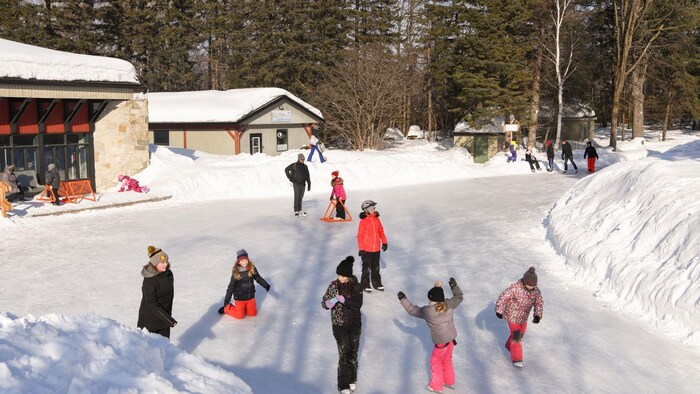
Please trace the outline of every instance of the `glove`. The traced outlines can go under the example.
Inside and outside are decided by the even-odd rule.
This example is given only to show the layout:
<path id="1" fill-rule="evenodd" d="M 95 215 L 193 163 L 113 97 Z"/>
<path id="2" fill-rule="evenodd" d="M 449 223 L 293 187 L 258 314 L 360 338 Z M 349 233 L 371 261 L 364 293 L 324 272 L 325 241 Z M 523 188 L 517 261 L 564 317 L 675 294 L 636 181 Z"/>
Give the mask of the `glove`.
<path id="1" fill-rule="evenodd" d="M 503 317 L 504 316 L 500 313 L 496 312 L 496 317 L 497 315 L 498 319 L 502 319 Z"/>
<path id="2" fill-rule="evenodd" d="M 449 281 L 448 282 L 448 283 L 450 287 L 454 287 L 457 286 L 457 285 L 456 281 L 454 277 L 450 277 Z"/>
<path id="3" fill-rule="evenodd" d="M 267 292 L 269 292 L 271 287 L 272 286 L 268 284 L 265 288 Z"/>
<path id="4" fill-rule="evenodd" d="M 365 255 L 365 251 L 364 250 L 360 250 L 358 253 L 359 256 L 362 257 Z"/>
<path id="5" fill-rule="evenodd" d="M 341 295 L 337 295 L 336 297 L 338 301 L 338 302 L 343 303 L 345 302 L 345 297 Z"/>
<path id="6" fill-rule="evenodd" d="M 401 300 L 407 297 L 406 296 L 402 291 L 401 292 L 400 290 L 397 294 L 398 299 Z"/>
<path id="7" fill-rule="evenodd" d="M 534 316 L 533 321 L 531 321 L 535 324 L 538 324 L 540 322 L 541 318 L 540 316 Z"/>
<path id="8" fill-rule="evenodd" d="M 220 314 L 224 314 L 224 307 L 223 305 L 220 309 L 219 307 L 218 313 Z"/>
<path id="9" fill-rule="evenodd" d="M 307 191 L 310 191 L 310 183 L 307 187 Z"/>
<path id="10" fill-rule="evenodd" d="M 388 245 L 389 244 L 385 243 L 383 244 L 382 245 L 382 251 L 386 252 L 385 251 L 387 250 L 388 246 Z"/>
<path id="11" fill-rule="evenodd" d="M 333 196 L 334 195 L 331 195 L 329 200 L 332 201 L 334 199 Z"/>
<path id="12" fill-rule="evenodd" d="M 339 300 L 335 297 L 331 299 L 325 301 L 325 304 L 328 309 L 332 309 L 338 301 Z"/>

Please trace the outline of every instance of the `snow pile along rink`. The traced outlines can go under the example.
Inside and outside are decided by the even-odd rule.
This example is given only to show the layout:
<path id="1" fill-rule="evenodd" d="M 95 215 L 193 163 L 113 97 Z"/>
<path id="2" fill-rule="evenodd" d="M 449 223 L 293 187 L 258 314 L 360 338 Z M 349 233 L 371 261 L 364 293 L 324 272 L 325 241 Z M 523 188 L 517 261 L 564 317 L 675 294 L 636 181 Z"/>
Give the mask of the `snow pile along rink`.
<path id="1" fill-rule="evenodd" d="M 686 343 L 700 344 L 700 309 L 697 305 L 700 301 L 700 237 L 696 236 L 700 228 L 700 144 L 693 143 L 688 146 L 670 150 L 658 158 L 618 163 L 582 180 L 558 201 L 548 217 L 548 238 L 576 277 L 594 290 L 596 296 L 645 320 L 649 320 L 667 333 L 679 337 Z"/>
<path id="2" fill-rule="evenodd" d="M 74 318 L 53 314 L 38 318 L 30 316 L 25 318 L 16 317 L 8 313 L 1 313 L 0 320 L 0 392 L 9 393 L 51 392 L 60 393 L 102 393 L 135 392 L 174 393 L 182 392 L 219 393 L 252 393 L 251 389 L 238 377 L 195 356 L 181 351 L 161 336 L 124 326 L 114 321 L 90 314 Z"/>

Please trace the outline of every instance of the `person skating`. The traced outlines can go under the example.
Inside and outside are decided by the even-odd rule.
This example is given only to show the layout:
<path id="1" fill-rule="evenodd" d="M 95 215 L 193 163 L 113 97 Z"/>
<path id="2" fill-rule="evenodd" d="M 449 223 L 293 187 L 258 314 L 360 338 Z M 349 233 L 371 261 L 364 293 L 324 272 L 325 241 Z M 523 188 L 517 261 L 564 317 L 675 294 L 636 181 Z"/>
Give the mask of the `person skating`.
<path id="1" fill-rule="evenodd" d="M 316 135 L 318 132 L 318 125 L 314 125 L 313 128 L 312 134 L 309 140 L 309 144 L 311 148 L 307 161 L 311 162 L 315 151 L 317 151 L 320 159 L 320 163 L 324 163 L 325 159 L 319 147 L 318 146 L 320 142 Z"/>
<path id="2" fill-rule="evenodd" d="M 255 296 L 255 286 L 254 281 L 261 285 L 265 290 L 269 292 L 271 286 L 267 283 L 259 273 L 256 266 L 249 259 L 248 254 L 244 248 L 237 251 L 237 259 L 232 270 L 231 278 L 227 290 L 224 301 L 224 305 L 218 310 L 219 314 L 226 314 L 238 319 L 242 319 L 246 316 L 257 316 L 257 306 Z M 233 296 L 235 304 L 230 303 L 232 296 Z"/>
<path id="3" fill-rule="evenodd" d="M 172 316 L 172 311 L 174 295 L 174 277 L 170 267 L 169 259 L 167 254 L 159 248 L 149 245 L 148 250 L 149 262 L 143 266 L 141 273 L 143 277 L 142 290 L 142 297 L 139 310 L 137 328 L 146 328 L 149 332 L 161 335 L 167 338 L 170 338 L 170 329 L 176 326 L 177 322 Z"/>
<path id="4" fill-rule="evenodd" d="M 546 143 L 546 151 L 548 162 L 548 167 L 547 171 L 552 173 L 554 166 L 554 159 L 555 155 L 554 151 L 554 147 L 551 141 L 552 140 L 547 140 Z"/>
<path id="5" fill-rule="evenodd" d="M 337 344 L 339 359 L 337 373 L 337 387 L 340 393 L 348 394 L 355 390 L 357 385 L 358 355 L 361 334 L 362 330 L 361 309 L 363 302 L 362 288 L 352 270 L 354 260 L 353 256 L 347 256 L 336 268 L 337 279 L 331 282 L 322 298 L 321 306 L 325 309 L 331 311 L 332 331 Z"/>
<path id="6" fill-rule="evenodd" d="M 562 140 L 562 159 L 564 162 L 564 169 L 561 173 L 566 173 L 568 169 L 568 162 L 570 161 L 573 166 L 575 170 L 575 173 L 578 173 L 578 169 L 574 161 L 573 160 L 573 155 L 571 146 L 566 140 Z"/>
<path id="7" fill-rule="evenodd" d="M 294 206 L 295 216 L 307 216 L 306 212 L 302 210 L 302 206 L 305 184 L 307 191 L 310 191 L 311 182 L 308 168 L 304 162 L 305 160 L 303 153 L 299 153 L 297 162 L 293 163 L 286 167 L 285 173 L 290 182 L 292 183 L 294 192 Z"/>
<path id="8" fill-rule="evenodd" d="M 453 349 L 456 344 L 457 332 L 454 323 L 454 310 L 463 300 L 463 293 L 453 277 L 448 281 L 454 297 L 446 299 L 440 282 L 435 283 L 434 287 L 428 292 L 429 305 L 419 307 L 411 303 L 403 292 L 398 292 L 398 297 L 405 310 L 412 316 L 426 320 L 431 333 L 431 338 L 434 344 L 430 360 L 431 376 L 427 389 L 432 392 L 442 393 L 443 387 L 454 388 L 455 382 L 455 373 L 452 358 Z"/>
<path id="9" fill-rule="evenodd" d="M 530 267 L 519 281 L 511 285 L 504 291 L 499 296 L 496 302 L 495 313 L 499 319 L 505 319 L 509 327 L 510 334 L 505 345 L 506 349 L 510 352 L 512 364 L 520 369 L 523 365 L 523 358 L 522 341 L 527 328 L 527 321 L 530 313 L 534 306 L 534 316 L 532 322 L 538 324 L 543 316 L 543 299 L 540 290 L 537 286 L 537 276 L 534 267 Z"/>
<path id="10" fill-rule="evenodd" d="M 538 161 L 534 155 L 532 151 L 532 148 L 528 147 L 526 151 L 525 158 L 529 165 L 532 172 L 535 172 L 535 167 L 538 171 L 541 170 L 541 169 Z"/>
<path id="11" fill-rule="evenodd" d="M 377 290 L 383 291 L 384 289 L 380 272 L 380 251 L 386 251 L 388 247 L 388 242 L 384 232 L 383 226 L 379 218 L 379 214 L 376 210 L 376 202 L 370 200 L 366 200 L 361 204 L 362 211 L 359 216 L 360 220 L 357 236 L 359 255 L 362 260 L 362 267 L 361 284 L 363 289 L 368 293 L 372 291 L 370 284 Z"/>
<path id="12" fill-rule="evenodd" d="M 332 181 L 331 179 L 332 193 L 330 199 L 332 200 L 336 199 L 336 220 L 346 220 L 345 210 L 346 194 L 344 188 L 344 183 L 343 179 L 339 175 L 339 171 L 332 171 Z"/>
<path id="13" fill-rule="evenodd" d="M 591 141 L 587 141 L 587 146 L 585 149 L 584 156 L 583 156 L 585 160 L 587 157 L 588 171 L 590 173 L 594 173 L 595 169 L 595 163 L 598 158 L 599 160 L 599 157 L 596 150 L 592 145 Z"/>
<path id="14" fill-rule="evenodd" d="M 509 145 L 509 150 L 510 154 L 507 159 L 507 162 L 515 162 L 517 159 L 517 142 L 514 140 L 512 140 Z"/>

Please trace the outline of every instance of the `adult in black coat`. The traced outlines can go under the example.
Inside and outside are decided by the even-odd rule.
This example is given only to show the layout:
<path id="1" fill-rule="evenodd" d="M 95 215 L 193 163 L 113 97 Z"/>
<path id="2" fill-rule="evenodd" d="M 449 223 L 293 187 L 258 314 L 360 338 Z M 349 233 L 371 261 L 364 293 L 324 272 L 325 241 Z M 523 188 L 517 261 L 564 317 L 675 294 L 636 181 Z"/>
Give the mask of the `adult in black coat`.
<path id="1" fill-rule="evenodd" d="M 137 327 L 142 328 L 146 328 L 149 332 L 159 334 L 169 339 L 170 333 L 170 328 L 175 326 L 177 322 L 172 316 L 172 310 L 174 294 L 174 277 L 170 267 L 168 255 L 159 248 L 148 246 L 149 258 L 149 263 L 144 266 L 141 273 L 144 278 L 142 286 L 142 298 L 140 306 Z"/>
<path id="2" fill-rule="evenodd" d="M 590 141 L 587 142 L 587 146 L 585 149 L 584 156 L 583 156 L 585 160 L 587 157 L 588 171 L 589 173 L 593 173 L 595 170 L 595 161 L 600 158 L 599 157 L 595 148 Z"/>
<path id="3" fill-rule="evenodd" d="M 58 192 L 60 185 L 60 175 L 58 169 L 54 163 L 50 163 L 48 166 L 48 170 L 45 176 L 45 184 L 49 185 L 52 189 L 56 199 L 53 203 L 55 205 L 60 205 L 60 202 Z"/>
<path id="4" fill-rule="evenodd" d="M 578 169 L 574 161 L 573 160 L 573 155 L 571 146 L 566 140 L 562 140 L 562 159 L 564 162 L 564 168 L 563 173 L 566 173 L 568 169 L 568 161 L 570 161 L 573 166 L 575 170 L 575 173 L 578 173 Z"/>
<path id="5" fill-rule="evenodd" d="M 299 153 L 297 162 L 293 163 L 286 167 L 285 173 L 290 182 L 292 182 L 294 190 L 294 206 L 295 216 L 306 216 L 306 212 L 302 211 L 302 202 L 304 194 L 304 188 L 306 184 L 306 191 L 310 191 L 311 182 L 308 168 L 304 162 L 305 159 L 303 154 Z"/>

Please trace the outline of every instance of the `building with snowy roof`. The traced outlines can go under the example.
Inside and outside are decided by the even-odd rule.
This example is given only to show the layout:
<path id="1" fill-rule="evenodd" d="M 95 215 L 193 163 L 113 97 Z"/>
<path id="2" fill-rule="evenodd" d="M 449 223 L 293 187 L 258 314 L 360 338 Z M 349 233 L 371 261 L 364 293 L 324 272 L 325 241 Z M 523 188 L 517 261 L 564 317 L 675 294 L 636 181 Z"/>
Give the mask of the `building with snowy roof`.
<path id="1" fill-rule="evenodd" d="M 298 149 L 306 145 L 312 133 L 313 126 L 323 121 L 322 112 L 284 89 L 276 88 L 247 88 L 222 91 L 218 90 L 165 93 L 148 93 L 149 139 L 153 144 L 197 150 L 215 154 L 227 155 L 264 153 L 273 156 L 291 149 Z"/>
<path id="2" fill-rule="evenodd" d="M 132 174 L 140 171 L 148 165 L 147 105 L 133 64 L 120 59 L 69 53 L 0 39 L 0 168 L 14 163 L 16 171 L 33 173 L 41 184 L 49 163 L 57 164 L 62 180 L 89 180 L 96 191 L 113 186 L 119 173 Z"/>

